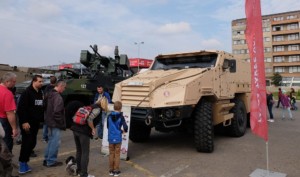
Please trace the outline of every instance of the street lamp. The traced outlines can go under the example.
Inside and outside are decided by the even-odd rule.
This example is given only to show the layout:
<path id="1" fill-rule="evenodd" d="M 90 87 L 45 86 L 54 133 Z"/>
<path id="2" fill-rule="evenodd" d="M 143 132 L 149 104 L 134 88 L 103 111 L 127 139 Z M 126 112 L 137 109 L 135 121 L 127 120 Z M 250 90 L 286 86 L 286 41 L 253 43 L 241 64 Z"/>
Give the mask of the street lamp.
<path id="1" fill-rule="evenodd" d="M 140 69 L 139 70 L 140 58 L 140 45 L 145 43 L 143 42 L 134 42 L 134 44 L 138 46 L 138 73 Z"/>

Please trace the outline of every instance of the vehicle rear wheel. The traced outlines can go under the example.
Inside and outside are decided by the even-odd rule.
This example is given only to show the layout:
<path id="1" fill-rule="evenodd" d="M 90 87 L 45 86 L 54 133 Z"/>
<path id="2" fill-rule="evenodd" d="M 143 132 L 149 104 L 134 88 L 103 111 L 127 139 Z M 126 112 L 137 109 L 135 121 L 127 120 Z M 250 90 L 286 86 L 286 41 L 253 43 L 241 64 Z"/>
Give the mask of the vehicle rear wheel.
<path id="1" fill-rule="evenodd" d="M 131 141 L 136 142 L 144 142 L 148 140 L 150 136 L 151 131 L 151 127 L 146 125 L 144 122 L 138 122 L 131 120 L 130 127 L 130 132 L 129 137 Z"/>
<path id="2" fill-rule="evenodd" d="M 232 120 L 231 121 L 231 125 L 227 127 L 229 132 L 230 136 L 236 137 L 240 137 L 244 135 L 246 131 L 247 127 L 247 114 L 245 106 L 242 100 L 238 99 L 233 99 L 235 100 L 231 101 L 235 103 L 235 105 L 231 110 L 230 112 L 234 114 L 234 116 Z"/>
<path id="3" fill-rule="evenodd" d="M 194 138 L 195 144 L 197 151 L 202 152 L 213 152 L 214 148 L 214 144 L 213 140 L 214 136 L 214 129 L 212 117 L 212 103 L 204 99 L 203 99 L 196 105 L 194 115 Z"/>
<path id="4" fill-rule="evenodd" d="M 72 119 L 76 112 L 80 107 L 84 106 L 85 105 L 81 102 L 76 100 L 77 101 L 70 101 L 65 108 L 65 113 L 66 123 L 66 127 L 69 128 L 71 127 L 73 121 Z"/>

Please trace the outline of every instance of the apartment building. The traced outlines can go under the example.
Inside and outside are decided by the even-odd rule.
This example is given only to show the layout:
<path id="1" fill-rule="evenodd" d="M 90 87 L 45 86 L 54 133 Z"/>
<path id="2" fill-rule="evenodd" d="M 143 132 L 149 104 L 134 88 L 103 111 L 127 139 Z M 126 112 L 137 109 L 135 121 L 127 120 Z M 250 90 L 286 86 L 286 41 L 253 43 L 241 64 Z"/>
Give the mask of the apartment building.
<path id="1" fill-rule="evenodd" d="M 270 79 L 274 73 L 278 72 L 283 78 L 283 85 L 290 86 L 300 86 L 300 27 L 300 11 L 292 11 L 283 13 L 273 14 L 262 16 L 263 37 L 264 47 L 264 55 L 266 79 Z M 232 21 L 232 52 L 237 59 L 245 60 L 250 62 L 250 58 L 245 36 L 246 24 L 246 19 L 238 19 Z"/>

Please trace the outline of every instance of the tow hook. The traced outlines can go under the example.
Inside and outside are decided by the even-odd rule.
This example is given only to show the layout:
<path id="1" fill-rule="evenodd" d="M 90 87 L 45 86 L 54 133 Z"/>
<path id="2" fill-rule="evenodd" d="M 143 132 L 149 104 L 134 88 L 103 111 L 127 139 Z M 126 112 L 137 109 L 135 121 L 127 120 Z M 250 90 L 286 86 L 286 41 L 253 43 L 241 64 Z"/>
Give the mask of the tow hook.
<path id="1" fill-rule="evenodd" d="M 147 117 L 145 120 L 145 124 L 149 126 L 151 123 L 151 118 L 153 117 Z"/>

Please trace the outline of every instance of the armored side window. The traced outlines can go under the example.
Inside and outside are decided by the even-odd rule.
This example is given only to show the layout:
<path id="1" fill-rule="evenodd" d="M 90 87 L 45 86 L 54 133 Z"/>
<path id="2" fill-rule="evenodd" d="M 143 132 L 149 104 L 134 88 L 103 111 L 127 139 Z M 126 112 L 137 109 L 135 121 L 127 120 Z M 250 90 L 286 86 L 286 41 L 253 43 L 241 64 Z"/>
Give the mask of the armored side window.
<path id="1" fill-rule="evenodd" d="M 229 68 L 230 73 L 235 73 L 236 71 L 236 60 L 234 59 L 225 59 L 223 63 L 223 64 L 222 68 L 225 69 Z"/>

